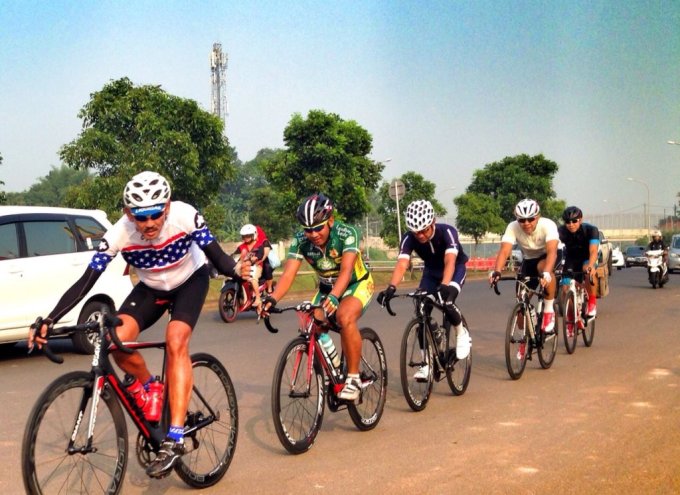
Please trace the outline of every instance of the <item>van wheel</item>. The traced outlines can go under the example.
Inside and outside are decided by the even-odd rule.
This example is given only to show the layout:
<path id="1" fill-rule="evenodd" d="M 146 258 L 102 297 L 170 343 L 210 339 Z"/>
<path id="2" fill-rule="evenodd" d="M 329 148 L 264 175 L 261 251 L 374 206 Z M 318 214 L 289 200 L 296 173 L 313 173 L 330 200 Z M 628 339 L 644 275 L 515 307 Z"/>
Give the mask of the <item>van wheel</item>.
<path id="1" fill-rule="evenodd" d="M 84 306 L 79 318 L 78 324 L 84 323 L 88 321 L 95 320 L 99 315 L 104 307 L 109 314 L 114 314 L 114 309 L 109 304 L 96 301 L 91 301 Z M 94 333 L 77 332 L 71 335 L 71 339 L 76 352 L 83 354 L 93 354 L 94 350 Z"/>

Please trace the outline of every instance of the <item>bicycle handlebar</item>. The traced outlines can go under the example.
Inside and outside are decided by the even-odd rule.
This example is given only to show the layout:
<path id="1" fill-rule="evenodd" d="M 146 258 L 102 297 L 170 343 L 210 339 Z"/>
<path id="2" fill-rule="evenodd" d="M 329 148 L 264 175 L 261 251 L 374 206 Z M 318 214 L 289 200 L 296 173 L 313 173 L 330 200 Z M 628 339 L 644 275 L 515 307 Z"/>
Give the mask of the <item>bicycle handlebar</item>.
<path id="1" fill-rule="evenodd" d="M 412 292 L 399 294 L 395 294 L 384 302 L 384 306 L 388 313 L 392 316 L 396 316 L 396 312 L 393 311 L 391 307 L 391 300 L 395 298 L 402 297 L 408 297 L 416 299 L 422 299 L 429 298 L 434 306 L 435 307 L 443 311 L 444 311 L 444 306 L 438 303 L 434 297 L 434 293 L 421 289 L 417 289 Z"/>
<path id="2" fill-rule="evenodd" d="M 514 276 L 501 276 L 495 282 L 491 284 L 490 288 L 493 288 L 495 293 L 498 295 L 502 295 L 498 287 L 498 281 L 514 281 L 526 285 L 526 283 L 533 280 L 540 281 L 542 277 L 533 276 L 521 278 L 521 279 Z M 536 289 L 529 289 L 535 292 L 537 292 Z"/>
<path id="3" fill-rule="evenodd" d="M 297 311 L 306 312 L 310 312 L 316 309 L 322 309 L 322 304 L 313 304 L 309 301 L 305 301 L 295 305 L 281 308 L 275 307 L 269 309 L 267 313 L 274 314 L 274 313 L 278 314 L 293 310 Z M 271 324 L 270 320 L 269 315 L 264 317 L 265 327 L 272 333 L 278 333 L 279 330 Z"/>
<path id="4" fill-rule="evenodd" d="M 135 351 L 125 346 L 119 338 L 114 330 L 117 326 L 122 325 L 122 320 L 116 316 L 110 315 L 105 311 L 102 312 L 98 319 L 85 322 L 77 325 L 54 328 L 51 323 L 47 328 L 46 339 L 52 336 L 56 336 L 63 335 L 70 332 L 82 332 L 105 329 L 105 334 L 110 336 L 117 349 L 129 354 Z M 56 355 L 50 348 L 48 339 L 42 348 L 42 349 L 47 358 L 57 364 L 62 364 L 64 361 L 63 357 Z M 39 332 L 45 322 L 42 317 L 38 317 L 34 323 L 30 327 L 35 333 Z"/>

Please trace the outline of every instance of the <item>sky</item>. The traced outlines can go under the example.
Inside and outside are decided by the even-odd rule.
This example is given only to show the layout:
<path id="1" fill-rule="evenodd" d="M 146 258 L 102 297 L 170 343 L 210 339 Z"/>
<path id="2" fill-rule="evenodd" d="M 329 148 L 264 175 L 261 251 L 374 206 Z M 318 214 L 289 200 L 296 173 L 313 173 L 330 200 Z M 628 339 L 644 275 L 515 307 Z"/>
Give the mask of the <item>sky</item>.
<path id="1" fill-rule="evenodd" d="M 213 43 L 220 42 L 228 57 L 226 135 L 242 161 L 251 160 L 261 148 L 283 148 L 283 131 L 295 112 L 305 116 L 309 110 L 320 109 L 357 122 L 374 137 L 371 158 L 386 163 L 383 178 L 387 181 L 414 170 L 436 184 L 436 197 L 451 211 L 453 197 L 464 192 L 476 170 L 509 156 L 542 154 L 560 166 L 554 182 L 557 197 L 590 213 L 642 212 L 649 192 L 652 213 L 672 208 L 680 188 L 680 147 L 666 142 L 680 139 L 680 0 L 654 1 L 585 0 L 441 1 L 171 1 L 32 1 L 0 0 L 0 153 L 3 157 L 0 173 L 6 191 L 23 191 L 60 164 L 58 150 L 81 133 L 80 109 L 109 81 L 128 76 L 135 85 L 154 84 L 175 95 L 194 100 L 209 112 L 211 91 L 209 58 Z"/>

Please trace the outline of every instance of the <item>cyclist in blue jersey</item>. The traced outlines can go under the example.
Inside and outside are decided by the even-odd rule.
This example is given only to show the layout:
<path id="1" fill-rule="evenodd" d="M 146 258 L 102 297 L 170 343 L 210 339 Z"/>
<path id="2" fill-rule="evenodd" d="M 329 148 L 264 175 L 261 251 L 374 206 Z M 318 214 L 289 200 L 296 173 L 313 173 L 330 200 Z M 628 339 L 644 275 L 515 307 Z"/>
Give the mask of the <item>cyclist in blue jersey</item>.
<path id="1" fill-rule="evenodd" d="M 377 295 L 377 302 L 384 306 L 393 296 L 409 265 L 412 252 L 416 252 L 424 262 L 424 269 L 419 288 L 435 294 L 446 307 L 447 322 L 453 325 L 456 332 L 456 354 L 459 359 L 464 359 L 470 354 L 471 340 L 468 330 L 463 326 L 461 315 L 454 303 L 464 284 L 466 276 L 466 263 L 468 259 L 460 243 L 457 230 L 453 226 L 435 222 L 433 205 L 428 200 L 417 200 L 409 204 L 405 213 L 406 226 L 410 230 L 401 239 L 397 261 L 388 287 Z M 415 378 L 426 378 L 429 372 L 427 365 L 416 371 Z"/>
<path id="2" fill-rule="evenodd" d="M 67 290 L 37 332 L 29 331 L 29 349 L 36 343 L 40 349 L 46 342 L 47 326 L 56 322 L 73 308 L 89 291 L 115 255 L 120 253 L 128 264 L 134 267 L 139 280 L 118 311 L 122 324 L 117 329 L 117 334 L 123 343 L 136 340 L 140 332 L 153 325 L 167 310 L 170 316 L 166 328 L 167 356 L 166 373 L 170 418 L 169 431 L 156 457 L 147 468 L 147 474 L 152 477 L 162 477 L 171 469 L 184 452 L 184 425 L 193 382 L 192 366 L 189 351 L 189 341 L 207 294 L 209 281 L 208 258 L 220 273 L 237 278 L 234 260 L 223 251 L 213 236 L 200 213 L 190 205 L 179 201 L 170 201 L 171 189 L 166 179 L 158 173 L 146 171 L 135 175 L 127 184 L 123 192 L 124 214 L 105 234 L 84 274 L 72 287 Z M 120 368 L 140 381 L 147 388 L 154 379 L 140 353 L 136 351 L 129 355 L 120 351 L 112 353 Z M 241 268 L 241 274 L 247 278 L 250 271 L 250 262 L 246 261 Z"/>
<path id="3" fill-rule="evenodd" d="M 590 318 L 596 316 L 597 287 L 595 282 L 597 278 L 594 273 L 598 263 L 598 250 L 600 242 L 598 227 L 582 221 L 583 215 L 582 210 L 575 206 L 569 206 L 563 211 L 562 218 L 565 224 L 558 228 L 560 240 L 564 245 L 565 260 L 563 269 L 563 273 L 570 269 L 576 272 L 575 279 L 579 282 L 584 283 L 588 294 L 588 301 L 587 314 Z M 568 285 L 569 281 L 567 277 L 563 277 L 562 283 Z M 586 272 L 589 276 L 584 278 L 582 274 Z"/>

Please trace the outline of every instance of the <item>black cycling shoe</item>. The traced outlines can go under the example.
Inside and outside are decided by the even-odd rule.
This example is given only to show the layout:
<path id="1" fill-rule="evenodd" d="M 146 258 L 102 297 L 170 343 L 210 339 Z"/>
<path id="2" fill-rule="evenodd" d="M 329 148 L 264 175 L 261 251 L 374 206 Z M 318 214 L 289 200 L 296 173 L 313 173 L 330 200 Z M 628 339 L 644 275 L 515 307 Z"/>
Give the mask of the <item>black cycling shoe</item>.
<path id="1" fill-rule="evenodd" d="M 161 478 L 167 475 L 175 464 L 185 452 L 184 442 L 176 442 L 172 439 L 166 438 L 161 445 L 156 457 L 149 465 L 146 470 L 147 475 L 154 478 Z"/>

